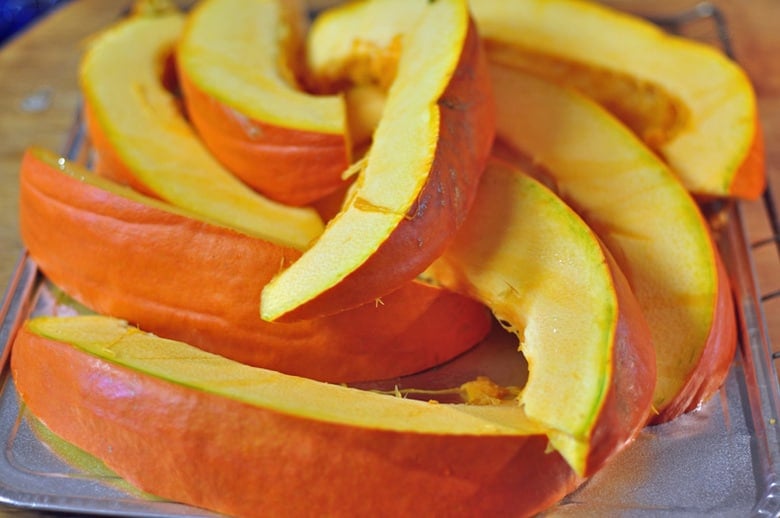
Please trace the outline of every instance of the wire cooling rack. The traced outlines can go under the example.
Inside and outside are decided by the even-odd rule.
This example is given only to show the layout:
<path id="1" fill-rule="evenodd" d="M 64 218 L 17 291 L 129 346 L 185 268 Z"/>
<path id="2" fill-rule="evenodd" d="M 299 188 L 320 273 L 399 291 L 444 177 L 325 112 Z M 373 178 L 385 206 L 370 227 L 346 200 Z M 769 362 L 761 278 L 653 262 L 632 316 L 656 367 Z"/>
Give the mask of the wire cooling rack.
<path id="1" fill-rule="evenodd" d="M 728 517 L 733 516 L 780 517 L 780 386 L 777 379 L 780 356 L 772 344 L 780 344 L 780 328 L 767 326 L 780 318 L 780 225 L 776 203 L 769 185 L 758 202 L 719 201 L 703 207 L 715 230 L 715 235 L 732 282 L 739 326 L 739 346 L 732 369 L 719 395 L 697 411 L 660 426 L 648 427 L 628 449 L 546 516 L 686 516 Z M 28 315 L 46 311 L 49 304 L 46 281 L 26 254 L 21 257 L 0 305 L 0 446 L 0 503 L 17 510 L 129 516 L 207 516 L 205 512 L 172 503 L 149 499 L 118 486 L 118 480 L 110 474 L 74 468 L 51 451 L 34 432 L 15 391 L 8 369 L 8 359 L 15 332 Z M 715 5 L 705 2 L 688 11 L 653 20 L 670 31 L 720 46 L 726 54 L 735 59 L 728 22 Z M 64 153 L 70 159 L 89 165 L 89 149 L 82 122 L 78 116 L 66 141 Z"/>

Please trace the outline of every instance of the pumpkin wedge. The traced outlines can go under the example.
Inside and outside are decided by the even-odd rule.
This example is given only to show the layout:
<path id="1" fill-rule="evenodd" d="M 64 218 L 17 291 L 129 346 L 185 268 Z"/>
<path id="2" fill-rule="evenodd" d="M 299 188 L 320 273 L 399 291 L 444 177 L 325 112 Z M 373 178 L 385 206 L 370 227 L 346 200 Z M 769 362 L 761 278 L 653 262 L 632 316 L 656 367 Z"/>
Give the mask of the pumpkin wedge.
<path id="1" fill-rule="evenodd" d="M 520 401 L 510 399 L 494 405 L 436 403 L 319 382 L 243 365 L 173 341 L 154 337 L 111 317 L 42 317 L 27 322 L 14 341 L 12 363 L 14 381 L 29 409 L 52 431 L 103 460 L 114 471 L 142 489 L 159 496 L 237 516 L 284 515 L 491 516 L 496 515 L 531 516 L 558 501 L 630 441 L 646 421 L 654 379 L 652 351 L 645 322 L 624 279 L 608 265 L 596 238 L 575 214 L 542 185 L 509 169 L 498 169 L 487 178 L 472 230 L 510 215 L 506 232 L 480 234 L 476 248 L 453 250 L 450 259 L 470 271 L 480 266 L 471 259 L 493 258 L 482 279 L 493 276 L 506 295 L 507 310 L 496 300 L 499 315 L 524 320 L 524 351 L 528 358 L 529 380 Z M 574 422 L 581 447 L 573 457 L 574 470 L 558 452 L 548 450 L 548 439 L 556 445 Z M 562 422 L 545 422 L 525 413 L 539 404 L 560 415 Z M 530 277 L 519 265 L 531 268 L 542 277 Z M 521 290 L 511 295 L 508 280 Z"/>
<path id="2" fill-rule="evenodd" d="M 505 0 L 471 0 L 470 4 L 491 61 L 520 69 L 581 90 L 615 113 L 667 162 L 691 192 L 700 197 L 727 196 L 754 199 L 762 193 L 765 183 L 763 143 L 755 95 L 749 79 L 739 66 L 714 47 L 667 33 L 655 25 L 636 16 L 620 12 L 594 2 L 579 0 L 534 0 L 509 2 Z"/>
<path id="3" fill-rule="evenodd" d="M 467 214 L 492 145 L 495 115 L 489 76 L 479 39 L 464 0 L 419 0 L 391 1 L 373 0 L 334 8 L 349 20 L 361 21 L 360 9 L 375 10 L 379 15 L 393 8 L 421 14 L 407 18 L 407 32 L 401 34 L 397 69 L 371 146 L 357 178 L 354 191 L 340 212 L 330 220 L 323 233 L 302 256 L 265 286 L 261 304 L 261 316 L 268 320 L 308 318 L 348 308 L 383 296 L 420 273 L 438 256 L 451 239 Z M 374 24 L 346 23 L 352 30 L 341 35 L 356 42 L 372 36 Z M 351 56 L 333 56 L 338 60 L 349 60 Z"/>
<path id="4" fill-rule="evenodd" d="M 272 242 L 303 249 L 322 232 L 324 226 L 320 217 L 313 209 L 288 207 L 261 196 L 242 183 L 215 160 L 196 135 L 182 113 L 177 98 L 164 85 L 165 65 L 183 28 L 184 16 L 178 12 L 155 16 L 132 16 L 115 24 L 93 40 L 80 65 L 80 86 L 84 96 L 87 127 L 96 155 L 96 170 L 101 174 L 213 220 L 225 223 Z"/>
<path id="5" fill-rule="evenodd" d="M 417 282 L 408 282 L 391 295 L 330 317 L 287 324 L 265 322 L 257 315 L 257 302 L 264 284 L 283 265 L 298 258 L 300 252 L 218 225 L 99 177 L 44 150 L 32 147 L 23 158 L 20 175 L 20 229 L 24 244 L 47 277 L 75 299 L 100 313 L 121 317 L 159 335 L 187 341 L 193 345 L 247 363 L 327 381 L 342 382 L 393 377 L 426 369 L 456 356 L 479 342 L 490 329 L 490 316 L 484 306 L 468 298 Z"/>
<path id="6" fill-rule="evenodd" d="M 290 205 L 309 204 L 341 188 L 346 181 L 341 176 L 351 162 L 351 145 L 343 101 L 340 96 L 316 96 L 306 93 L 297 81 L 302 65 L 303 24 L 301 2 L 294 0 L 206 0 L 199 3 L 190 14 L 181 40 L 177 47 L 177 63 L 188 114 L 201 137 L 216 158 L 244 182 L 271 198 Z"/>
<path id="7" fill-rule="evenodd" d="M 695 408 L 717 390 L 725 378 L 736 349 L 736 325 L 729 281 L 706 222 L 694 200 L 664 163 L 625 126 L 600 106 L 582 94 L 510 67 L 493 65 L 491 69 L 496 98 L 501 107 L 497 117 L 498 140 L 521 153 L 523 163 L 534 163 L 552 183 L 561 197 L 574 208 L 596 232 L 613 254 L 627 278 L 650 325 L 655 346 L 658 378 L 654 396 L 655 422 L 668 421 L 684 412 Z"/>
<path id="8" fill-rule="evenodd" d="M 529 420 L 547 429 L 552 448 L 560 452 L 577 471 L 586 473 L 596 471 L 612 453 L 609 448 L 599 449 L 598 442 L 608 435 L 615 441 L 627 439 L 627 429 L 621 422 L 640 422 L 646 419 L 655 382 L 655 360 L 647 322 L 622 272 L 591 230 L 572 209 L 540 183 L 531 179 L 512 166 L 494 160 L 487 169 L 470 215 L 450 247 L 423 273 L 426 280 L 483 301 L 503 326 L 518 336 L 519 347 L 529 363 L 528 380 L 518 400 Z M 609 407 L 615 403 L 612 392 L 624 383 L 638 399 L 633 407 Z M 632 361 L 626 363 L 618 358 L 628 350 L 634 350 Z M 562 380 L 578 380 L 569 384 Z"/>

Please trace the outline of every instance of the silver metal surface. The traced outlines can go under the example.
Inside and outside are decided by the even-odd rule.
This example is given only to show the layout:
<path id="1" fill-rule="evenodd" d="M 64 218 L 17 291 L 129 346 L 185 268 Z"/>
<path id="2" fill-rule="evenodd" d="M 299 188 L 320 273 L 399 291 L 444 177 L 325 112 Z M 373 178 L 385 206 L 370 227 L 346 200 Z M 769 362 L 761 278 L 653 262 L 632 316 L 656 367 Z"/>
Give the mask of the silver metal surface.
<path id="1" fill-rule="evenodd" d="M 718 208 L 727 223 L 718 231 L 718 243 L 732 280 L 739 321 L 740 345 L 728 378 L 719 394 L 696 411 L 663 425 L 645 428 L 636 441 L 583 486 L 544 516 L 613 516 L 630 517 L 697 516 L 720 517 L 745 516 L 780 516 L 780 389 L 767 330 L 764 303 L 780 293 L 761 294 L 758 289 L 753 253 L 756 246 L 778 246 L 778 217 L 769 189 L 764 198 L 766 218 L 775 235 L 753 245 L 747 241 L 741 207 L 737 202 Z M 22 256 L 0 306 L 0 443 L 4 449 L 0 459 L 0 503 L 23 512 L 53 512 L 131 516 L 210 516 L 209 513 L 178 504 L 152 499 L 135 491 L 97 463 L 87 467 L 75 465 L 35 429 L 35 422 L 21 406 L 7 366 L 14 335 L 22 321 L 31 314 L 57 314 L 73 310 L 61 301 L 27 256 Z M 727 27 L 721 13 L 704 3 L 694 11 L 659 22 L 673 30 L 694 19 L 709 19 L 726 52 L 730 52 Z M 77 120 L 66 147 L 68 157 L 85 160 L 82 123 Z"/>

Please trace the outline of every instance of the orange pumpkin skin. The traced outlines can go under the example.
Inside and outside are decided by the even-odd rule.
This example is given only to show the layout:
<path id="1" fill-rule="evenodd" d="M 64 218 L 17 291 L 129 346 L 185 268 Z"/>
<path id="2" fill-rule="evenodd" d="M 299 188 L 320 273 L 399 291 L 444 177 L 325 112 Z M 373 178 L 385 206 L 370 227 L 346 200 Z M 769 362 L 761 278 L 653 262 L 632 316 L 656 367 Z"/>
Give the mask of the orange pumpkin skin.
<path id="1" fill-rule="evenodd" d="M 715 253 L 719 288 L 709 336 L 703 350 L 698 364 L 676 397 L 659 413 L 651 418 L 651 424 L 658 424 L 670 421 L 683 414 L 694 410 L 714 395 L 723 384 L 733 361 L 738 339 L 734 304 L 728 274 L 719 253 Z"/>
<path id="2" fill-rule="evenodd" d="M 440 122 L 440 133 L 432 163 L 430 176 L 402 222 L 395 228 L 390 236 L 362 265 L 331 288 L 281 316 L 278 320 L 285 322 L 317 317 L 355 306 L 389 293 L 404 282 L 413 279 L 442 253 L 463 222 L 474 199 L 480 179 L 489 158 L 495 133 L 495 105 L 486 58 L 473 21 L 470 19 L 467 37 L 455 74 L 439 100 Z M 410 135 L 410 146 L 415 143 Z"/>
<path id="3" fill-rule="evenodd" d="M 345 186 L 342 174 L 348 167 L 351 159 L 349 142 L 344 134 L 329 134 L 277 126 L 252 119 L 225 105 L 198 89 L 183 71 L 179 76 L 188 117 L 206 146 L 223 165 L 245 183 L 265 196 L 285 204 L 299 206 L 310 204 Z"/>
<path id="4" fill-rule="evenodd" d="M 598 421 L 591 431 L 591 443 L 592 449 L 586 467 L 586 476 L 590 476 L 599 470 L 627 444 L 631 442 L 649 421 L 656 376 L 656 359 L 650 331 L 642 311 L 625 276 L 611 256 L 606 255 L 613 275 L 617 297 L 621 302 L 617 319 L 617 329 L 612 351 L 613 365 L 613 373 L 610 388 L 601 410 Z"/>
<path id="5" fill-rule="evenodd" d="M 298 251 L 125 198 L 77 180 L 57 170 L 57 166 L 32 149 L 24 155 L 20 177 L 20 229 L 24 243 L 43 272 L 64 291 L 97 312 L 123 318 L 161 336 L 177 339 L 241 362 L 325 381 L 344 382 L 389 378 L 424 370 L 458 355 L 481 341 L 492 324 L 487 308 L 469 298 L 417 282 L 405 283 L 396 293 L 331 317 L 289 324 L 271 323 L 261 320 L 258 309 L 262 288 L 281 266 L 297 258 Z"/>
<path id="6" fill-rule="evenodd" d="M 405 433 L 341 425 L 281 413 L 177 385 L 90 356 L 69 345 L 41 338 L 22 328 L 13 347 L 12 368 L 16 384 L 29 410 L 56 434 L 103 460 L 109 467 L 136 486 L 158 496 L 236 516 L 465 516 L 530 516 L 555 503 L 580 482 L 557 453 L 547 453 L 545 436 L 520 437 Z"/>
<path id="7" fill-rule="evenodd" d="M 729 196 L 740 198 L 751 200 L 755 200 L 760 197 L 766 188 L 766 179 L 765 150 L 763 128 L 758 118 L 755 123 L 755 131 L 753 141 L 744 159 L 734 174 L 733 180 L 729 188 Z"/>

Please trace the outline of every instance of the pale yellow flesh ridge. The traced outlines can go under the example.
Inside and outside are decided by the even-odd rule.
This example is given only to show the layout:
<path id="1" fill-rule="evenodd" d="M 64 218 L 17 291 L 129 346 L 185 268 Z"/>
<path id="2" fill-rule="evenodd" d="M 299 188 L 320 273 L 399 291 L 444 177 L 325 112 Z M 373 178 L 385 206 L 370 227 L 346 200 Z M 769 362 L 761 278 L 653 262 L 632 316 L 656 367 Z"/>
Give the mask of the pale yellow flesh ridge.
<path id="1" fill-rule="evenodd" d="M 582 95 L 511 68 L 494 65 L 490 68 L 500 109 L 497 120 L 497 136 L 549 174 L 562 198 L 576 209 L 607 245 L 625 273 L 650 326 L 656 350 L 658 379 L 654 395 L 654 406 L 660 410 L 680 391 L 700 359 L 713 322 L 718 286 L 714 251 L 707 225 L 694 201 L 674 174 L 633 133 L 597 104 Z"/>
<path id="2" fill-rule="evenodd" d="M 508 65 L 523 60 L 522 55 L 535 56 L 525 62 L 537 73 L 570 84 L 584 85 L 594 97 L 606 94 L 608 102 L 621 103 L 621 99 L 610 97 L 605 81 L 624 80 L 624 89 L 614 90 L 615 95 L 623 97 L 629 109 L 645 104 L 645 112 L 672 110 L 667 122 L 677 127 L 657 128 L 651 140 L 658 140 L 656 149 L 692 193 L 726 195 L 738 169 L 751 149 L 756 132 L 755 126 L 757 107 L 754 91 L 744 71 L 717 49 L 691 40 L 670 35 L 646 20 L 591 2 L 579 0 L 470 0 L 470 4 L 482 36 L 495 53 L 488 52 L 492 59 Z M 661 133 L 674 132 L 673 138 L 664 138 Z M 571 24 L 576 30 L 564 29 Z"/>
<path id="3" fill-rule="evenodd" d="M 184 118 L 173 95 L 164 88 L 160 81 L 163 59 L 160 49 L 171 50 L 182 29 L 184 18 L 180 13 L 156 17 L 135 17 L 122 22 L 99 36 L 85 56 L 80 69 L 82 89 L 108 140 L 112 141 L 116 153 L 139 180 L 161 198 L 213 220 L 278 244 L 304 249 L 323 231 L 324 223 L 313 209 L 289 207 L 266 198 L 247 187 L 221 166 L 205 147 Z"/>
<path id="4" fill-rule="evenodd" d="M 437 404 L 322 382 L 246 365 L 201 350 L 184 343 L 163 338 L 143 332 L 121 320 L 104 316 L 90 315 L 73 317 L 41 317 L 30 321 L 28 325 L 34 333 L 49 339 L 70 344 L 89 354 L 148 375 L 197 390 L 240 401 L 259 407 L 316 421 L 324 421 L 348 426 L 408 432 L 450 435 L 470 434 L 477 435 L 530 435 L 542 432 L 525 420 L 521 409 L 517 405 L 482 408 L 461 404 Z"/>
<path id="5" fill-rule="evenodd" d="M 437 103 L 457 65 L 468 28 L 468 13 L 463 3 L 452 0 L 443 0 L 427 4 L 419 23 L 405 35 L 397 76 L 389 91 L 382 117 L 375 132 L 373 143 L 353 196 L 343 209 L 330 221 L 321 237 L 294 263 L 264 287 L 260 313 L 264 319 L 272 320 L 325 292 L 361 266 L 389 237 L 406 215 L 428 178 L 439 137 L 439 111 Z"/>

